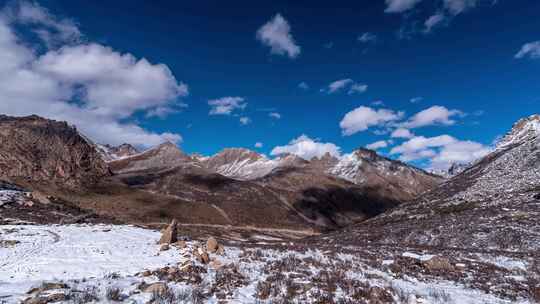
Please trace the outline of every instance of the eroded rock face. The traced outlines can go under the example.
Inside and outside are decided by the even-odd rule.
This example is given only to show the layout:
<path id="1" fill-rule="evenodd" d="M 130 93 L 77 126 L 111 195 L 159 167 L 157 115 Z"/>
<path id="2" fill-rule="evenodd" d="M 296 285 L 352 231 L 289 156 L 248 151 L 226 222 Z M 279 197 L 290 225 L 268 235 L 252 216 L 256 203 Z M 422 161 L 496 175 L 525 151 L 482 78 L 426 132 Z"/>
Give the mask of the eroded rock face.
<path id="1" fill-rule="evenodd" d="M 0 179 L 11 181 L 16 180 L 24 180 L 30 182 L 39 182 L 52 183 L 65 188 L 79 188 L 96 183 L 101 178 L 110 174 L 107 166 L 90 142 L 81 136 L 76 129 L 65 122 L 54 121 L 35 116 L 22 117 L 18 118 L 0 115 Z"/>

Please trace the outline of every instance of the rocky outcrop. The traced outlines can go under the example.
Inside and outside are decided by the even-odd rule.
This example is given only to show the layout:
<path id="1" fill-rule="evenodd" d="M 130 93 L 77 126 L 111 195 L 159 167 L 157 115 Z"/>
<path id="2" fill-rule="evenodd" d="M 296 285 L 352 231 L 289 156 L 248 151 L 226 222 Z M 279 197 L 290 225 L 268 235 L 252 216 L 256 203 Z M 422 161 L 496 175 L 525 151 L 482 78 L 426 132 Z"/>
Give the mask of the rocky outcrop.
<path id="1" fill-rule="evenodd" d="M 159 244 L 172 244 L 177 242 L 178 241 L 177 237 L 178 233 L 177 226 L 178 224 L 176 220 L 173 220 L 169 225 L 162 233 L 162 235 L 159 241 Z"/>
<path id="2" fill-rule="evenodd" d="M 31 184 L 36 183 L 53 184 L 59 187 L 72 189 L 85 187 L 94 184 L 104 177 L 109 175 L 109 170 L 92 144 L 79 134 L 76 128 L 69 125 L 65 122 L 53 121 L 36 116 L 20 117 L 19 118 L 0 115 L 0 179 L 11 181 L 23 181 Z"/>

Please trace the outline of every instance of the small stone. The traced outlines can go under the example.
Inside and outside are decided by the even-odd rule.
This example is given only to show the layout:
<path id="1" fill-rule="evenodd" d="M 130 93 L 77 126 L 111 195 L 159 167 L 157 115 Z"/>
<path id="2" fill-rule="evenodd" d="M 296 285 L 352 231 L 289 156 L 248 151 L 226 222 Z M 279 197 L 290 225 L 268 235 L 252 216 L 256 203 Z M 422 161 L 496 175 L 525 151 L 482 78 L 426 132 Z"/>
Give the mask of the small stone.
<path id="1" fill-rule="evenodd" d="M 217 240 L 213 237 L 210 237 L 207 241 L 206 248 L 207 246 L 207 251 L 211 253 L 215 253 L 218 249 L 218 244 Z"/>
<path id="2" fill-rule="evenodd" d="M 216 254 L 220 255 L 224 255 L 225 251 L 224 246 L 220 244 L 219 245 L 217 249 Z"/>
<path id="3" fill-rule="evenodd" d="M 172 244 L 174 246 L 180 249 L 186 248 L 187 246 L 186 242 L 182 240 L 180 240 Z"/>
<path id="4" fill-rule="evenodd" d="M 161 282 L 157 282 L 149 285 L 144 288 L 143 292 L 148 293 L 154 293 L 160 295 L 164 294 L 167 290 L 167 286 L 165 283 Z"/>
<path id="5" fill-rule="evenodd" d="M 151 271 L 147 270 L 144 271 L 140 274 L 144 277 L 147 277 L 152 275 Z"/>
<path id="6" fill-rule="evenodd" d="M 433 271 L 453 271 L 455 270 L 454 266 L 450 263 L 448 259 L 441 257 L 436 256 L 424 262 L 423 263 L 423 264 L 428 270 Z"/>
<path id="7" fill-rule="evenodd" d="M 160 249 L 160 251 L 166 251 L 170 249 L 169 244 L 165 243 L 163 244 L 161 244 Z"/>

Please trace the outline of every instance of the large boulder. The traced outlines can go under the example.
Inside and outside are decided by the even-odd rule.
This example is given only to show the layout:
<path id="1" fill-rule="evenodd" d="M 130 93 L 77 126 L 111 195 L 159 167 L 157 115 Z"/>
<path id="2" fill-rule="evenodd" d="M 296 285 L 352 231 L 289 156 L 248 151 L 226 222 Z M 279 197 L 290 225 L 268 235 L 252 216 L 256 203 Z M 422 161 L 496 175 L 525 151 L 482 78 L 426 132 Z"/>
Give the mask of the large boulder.
<path id="1" fill-rule="evenodd" d="M 171 223 L 163 232 L 161 237 L 159 241 L 159 244 L 171 244 L 177 242 L 177 232 L 178 234 L 177 227 L 177 222 L 175 218 Z"/>

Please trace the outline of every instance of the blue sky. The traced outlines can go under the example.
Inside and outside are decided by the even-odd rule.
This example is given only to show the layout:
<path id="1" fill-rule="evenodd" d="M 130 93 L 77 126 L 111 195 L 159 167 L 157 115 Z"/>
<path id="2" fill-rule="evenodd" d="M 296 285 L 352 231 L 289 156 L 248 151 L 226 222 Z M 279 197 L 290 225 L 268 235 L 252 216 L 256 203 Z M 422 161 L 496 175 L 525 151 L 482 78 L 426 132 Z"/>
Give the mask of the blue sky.
<path id="1" fill-rule="evenodd" d="M 467 162 L 485 154 L 496 138 L 506 132 L 517 119 L 538 112 L 540 83 L 537 79 L 540 63 L 539 1 L 510 0 L 381 0 L 377 1 L 312 1 L 308 4 L 288 1 L 255 2 L 251 1 L 73 1 L 5 2 L 1 20 L 8 32 L 3 51 L 23 48 L 32 51 L 15 68 L 1 62 L 10 71 L 29 69 L 45 83 L 51 82 L 42 95 L 30 96 L 0 90 L 0 111 L 12 115 L 37 114 L 71 121 L 97 141 L 115 144 L 129 140 L 140 146 L 150 146 L 165 139 L 177 140 L 184 151 L 212 154 L 226 147 L 246 147 L 270 155 L 277 145 L 307 157 L 330 151 L 348 153 L 357 148 L 375 143 L 381 153 L 427 167 L 444 167 L 453 162 Z M 73 68 L 80 63 L 70 61 L 89 55 L 105 66 L 97 70 L 92 60 L 82 61 L 96 69 L 91 71 Z M 390 137 L 394 130 L 406 127 L 412 134 L 406 138 Z M 341 80 L 343 87 L 332 92 L 328 85 Z M 211 100 L 224 106 L 212 112 Z M 138 64 L 143 57 L 149 65 Z M 253 147 L 258 141 L 263 147 Z"/>

